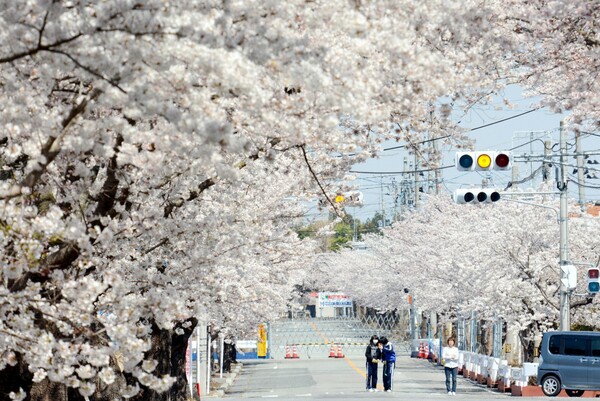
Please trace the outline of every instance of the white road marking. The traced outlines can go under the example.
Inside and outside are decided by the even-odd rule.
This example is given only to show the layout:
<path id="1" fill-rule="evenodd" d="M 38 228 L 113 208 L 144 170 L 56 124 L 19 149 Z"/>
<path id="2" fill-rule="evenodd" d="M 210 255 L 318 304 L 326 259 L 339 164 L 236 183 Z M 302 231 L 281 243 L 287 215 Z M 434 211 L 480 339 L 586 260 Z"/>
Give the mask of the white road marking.
<path id="1" fill-rule="evenodd" d="M 300 397 L 310 397 L 313 395 L 310 393 L 306 393 L 308 394 L 298 394 L 295 396 Z"/>

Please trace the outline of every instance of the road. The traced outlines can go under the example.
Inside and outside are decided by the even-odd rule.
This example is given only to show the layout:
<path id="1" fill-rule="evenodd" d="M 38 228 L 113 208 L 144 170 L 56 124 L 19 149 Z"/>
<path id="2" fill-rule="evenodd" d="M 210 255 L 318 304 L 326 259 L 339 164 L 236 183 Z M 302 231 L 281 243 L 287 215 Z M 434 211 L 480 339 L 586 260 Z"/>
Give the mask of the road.
<path id="1" fill-rule="evenodd" d="M 364 357 L 352 356 L 341 359 L 330 359 L 322 358 L 316 359 L 245 361 L 241 374 L 223 397 L 228 400 L 237 400 L 275 398 L 279 400 L 294 400 L 303 399 L 326 400 L 371 399 L 381 398 L 397 400 L 425 400 L 434 399 L 471 400 L 487 400 L 506 399 L 511 395 L 498 393 L 476 385 L 459 377 L 457 396 L 448 396 L 445 390 L 444 373 L 442 369 L 422 360 L 414 359 L 404 356 L 399 357 L 394 379 L 394 391 L 390 393 L 370 393 L 365 390 L 364 367 Z M 541 399 L 521 397 L 521 399 Z M 379 375 L 381 382 L 381 369 Z"/>

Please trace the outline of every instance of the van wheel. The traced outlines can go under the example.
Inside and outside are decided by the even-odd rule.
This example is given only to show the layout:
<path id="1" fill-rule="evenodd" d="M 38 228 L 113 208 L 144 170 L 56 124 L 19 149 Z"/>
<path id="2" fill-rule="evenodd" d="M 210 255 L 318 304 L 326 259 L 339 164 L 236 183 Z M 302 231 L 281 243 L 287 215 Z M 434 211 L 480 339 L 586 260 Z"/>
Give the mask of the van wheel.
<path id="1" fill-rule="evenodd" d="M 561 385 L 560 381 L 558 377 L 553 375 L 549 375 L 544 377 L 541 384 L 542 386 L 542 390 L 546 396 L 552 397 L 556 396 L 560 393 L 561 389 Z"/>
<path id="2" fill-rule="evenodd" d="M 581 397 L 584 393 L 584 391 L 582 390 L 565 390 L 567 395 L 570 397 Z"/>

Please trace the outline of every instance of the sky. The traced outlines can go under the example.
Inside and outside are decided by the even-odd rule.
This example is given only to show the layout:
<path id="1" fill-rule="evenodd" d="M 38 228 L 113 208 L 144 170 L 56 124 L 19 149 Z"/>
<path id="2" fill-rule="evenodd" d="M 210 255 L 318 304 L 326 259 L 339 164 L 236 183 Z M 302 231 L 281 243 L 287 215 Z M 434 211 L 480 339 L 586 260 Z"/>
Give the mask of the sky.
<path id="1" fill-rule="evenodd" d="M 551 140 L 553 144 L 559 141 L 559 122 L 567 115 L 555 114 L 543 108 L 512 119 L 472 131 L 468 134 L 475 142 L 475 150 L 512 150 L 513 161 L 518 167 L 520 180 L 525 178 L 542 165 L 540 162 L 514 161 L 514 157 L 530 154 L 543 154 L 543 142 L 534 139 Z M 348 212 L 363 221 L 371 217 L 378 211 L 385 210 L 386 215 L 390 216 L 401 209 L 402 187 L 406 188 L 409 184 L 408 175 L 399 174 L 370 174 L 354 173 L 356 180 L 352 182 L 363 193 L 364 206 L 347 208 Z M 469 129 L 489 124 L 533 110 L 537 99 L 524 97 L 519 87 L 508 87 L 504 95 L 514 104 L 512 108 L 504 107 L 498 111 L 497 105 L 475 106 L 466 116 L 462 116 L 460 126 Z M 452 167 L 441 170 L 441 192 L 450 196 L 455 189 L 481 186 L 483 178 L 488 180 L 488 187 L 504 189 L 511 179 L 511 171 L 495 171 L 491 173 L 464 172 Z M 352 172 L 404 172 L 405 157 L 410 164 L 415 157 L 402 148 L 382 152 L 380 157 L 354 166 Z M 600 171 L 597 171 L 598 179 L 587 179 L 585 185 L 599 188 L 585 188 L 585 200 L 590 201 L 600 201 Z M 582 146 L 584 151 L 594 151 L 600 153 L 600 133 L 596 132 L 599 136 L 589 135 L 582 136 Z M 455 150 L 449 146 L 441 146 L 444 157 L 442 166 L 454 165 Z M 525 190 L 535 188 L 542 182 L 539 174 L 537 178 L 519 185 L 519 189 Z M 574 182 L 569 182 L 569 195 L 578 198 L 578 185 Z M 587 167 L 600 170 L 600 154 L 589 157 L 589 161 L 598 161 L 599 165 L 587 164 Z M 574 133 L 569 131 L 567 135 L 567 142 L 573 147 L 569 151 L 574 153 Z M 573 166 L 568 168 L 568 173 L 572 175 L 576 160 L 571 156 L 568 163 Z M 383 149 L 400 145 L 396 141 L 383 144 Z M 428 180 L 427 172 L 419 180 Z M 554 179 L 554 170 L 550 175 Z M 499 98 L 498 104 L 503 104 Z M 394 199 L 399 199 L 395 204 Z"/>

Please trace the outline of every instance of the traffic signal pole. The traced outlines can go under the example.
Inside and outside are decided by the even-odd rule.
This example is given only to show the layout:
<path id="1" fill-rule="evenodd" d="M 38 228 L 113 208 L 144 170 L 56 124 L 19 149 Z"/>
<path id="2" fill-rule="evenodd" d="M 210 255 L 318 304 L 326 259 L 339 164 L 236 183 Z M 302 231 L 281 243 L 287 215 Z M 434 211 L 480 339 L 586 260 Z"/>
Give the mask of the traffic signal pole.
<path id="1" fill-rule="evenodd" d="M 559 219 L 560 229 L 560 267 L 561 281 L 560 304 L 560 331 L 570 331 L 570 292 L 565 283 L 567 280 L 567 271 L 561 267 L 569 263 L 568 236 L 568 222 L 567 199 L 567 171 L 566 167 L 567 159 L 566 155 L 567 149 L 566 132 L 563 121 L 560 121 L 560 178 L 557 182 L 557 187 L 560 192 L 560 215 Z"/>

